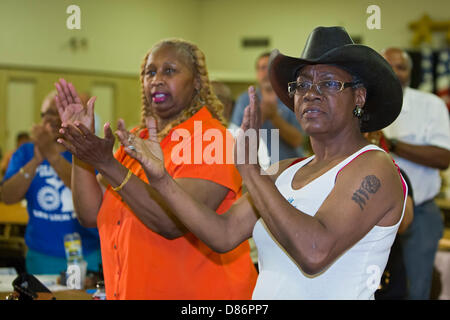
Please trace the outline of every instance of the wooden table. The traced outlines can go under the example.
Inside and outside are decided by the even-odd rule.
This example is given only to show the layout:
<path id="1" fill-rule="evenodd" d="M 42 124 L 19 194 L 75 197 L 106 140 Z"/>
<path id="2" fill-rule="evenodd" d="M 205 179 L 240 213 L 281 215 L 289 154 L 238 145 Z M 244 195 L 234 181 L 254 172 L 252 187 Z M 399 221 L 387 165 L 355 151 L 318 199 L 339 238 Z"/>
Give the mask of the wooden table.
<path id="1" fill-rule="evenodd" d="M 57 300 L 93 300 L 92 295 L 88 294 L 85 290 L 66 290 L 62 291 L 58 291 L 53 293 L 53 295 L 56 299 Z M 6 299 L 6 297 L 12 292 L 0 292 L 0 301 Z"/>
<path id="2" fill-rule="evenodd" d="M 11 205 L 7 205 L 5 204 L 0 202 L 0 224 L 11 224 L 26 225 L 28 221 L 28 215 L 26 207 L 23 206 L 22 203 L 18 203 Z"/>

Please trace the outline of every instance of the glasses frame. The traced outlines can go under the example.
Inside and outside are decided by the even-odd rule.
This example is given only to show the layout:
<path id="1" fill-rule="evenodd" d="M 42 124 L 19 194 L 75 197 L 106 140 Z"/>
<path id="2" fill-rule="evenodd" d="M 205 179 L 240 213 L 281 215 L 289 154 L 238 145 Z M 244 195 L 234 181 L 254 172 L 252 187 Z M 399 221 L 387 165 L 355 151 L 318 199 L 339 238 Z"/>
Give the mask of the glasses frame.
<path id="1" fill-rule="evenodd" d="M 338 80 L 323 80 L 315 83 L 312 83 L 309 89 L 307 89 L 303 95 L 305 94 L 315 86 L 316 86 L 317 90 L 318 93 L 322 95 L 324 94 L 319 88 L 320 83 L 331 81 L 338 82 L 341 86 L 339 90 L 334 93 L 342 92 L 345 88 L 352 87 L 354 88 L 358 86 L 356 85 L 360 85 L 363 83 L 356 81 L 349 82 L 345 82 Z M 296 93 L 298 86 L 299 88 L 299 83 L 296 81 L 291 81 L 293 82 L 288 82 L 288 93 L 291 98 L 295 95 L 302 95 Z M 294 84 L 296 85 L 294 90 L 290 92 L 290 88 Z M 308 81 L 303 81 L 306 82 Z"/>

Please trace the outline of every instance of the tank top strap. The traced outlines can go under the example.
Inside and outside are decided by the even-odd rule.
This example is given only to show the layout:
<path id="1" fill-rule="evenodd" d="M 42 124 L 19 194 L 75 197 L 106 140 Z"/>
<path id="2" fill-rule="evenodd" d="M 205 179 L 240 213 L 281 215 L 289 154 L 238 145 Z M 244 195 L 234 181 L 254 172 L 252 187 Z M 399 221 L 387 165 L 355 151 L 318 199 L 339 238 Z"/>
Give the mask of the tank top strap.
<path id="1" fill-rule="evenodd" d="M 298 170 L 309 162 L 314 159 L 314 155 L 307 158 L 302 158 L 298 159 L 292 163 L 278 176 L 277 181 L 285 183 L 291 184 L 295 174 Z M 373 144 L 370 144 L 360 149 L 342 161 L 334 167 L 329 170 L 326 174 L 333 174 L 337 175 L 342 169 L 352 161 L 362 154 L 369 151 L 375 150 L 385 152 L 383 149 Z"/>

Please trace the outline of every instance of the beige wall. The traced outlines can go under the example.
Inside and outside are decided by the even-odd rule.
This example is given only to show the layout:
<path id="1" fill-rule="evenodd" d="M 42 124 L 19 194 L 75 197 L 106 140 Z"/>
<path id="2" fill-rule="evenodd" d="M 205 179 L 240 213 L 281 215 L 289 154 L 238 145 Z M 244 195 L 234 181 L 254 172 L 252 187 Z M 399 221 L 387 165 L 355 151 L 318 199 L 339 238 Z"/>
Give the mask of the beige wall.
<path id="1" fill-rule="evenodd" d="M 271 47 L 266 49 L 278 48 L 284 54 L 295 56 L 300 55 L 307 37 L 313 28 L 320 25 L 327 26 L 339 25 L 344 26 L 351 35 L 357 35 L 362 37 L 363 43 L 379 50 L 387 46 L 395 45 L 406 48 L 410 47 L 412 33 L 407 26 L 410 22 L 420 19 L 424 13 L 428 13 L 435 20 L 450 20 L 450 0 L 378 0 L 374 1 L 356 0 L 335 1 L 331 0 L 315 0 L 311 1 L 299 0 L 204 0 L 202 7 L 202 35 L 200 43 L 206 53 L 211 73 L 222 79 L 251 79 L 253 75 L 254 58 L 264 49 L 244 49 L 240 47 L 240 39 L 249 36 L 267 36 L 272 40 Z M 379 5 L 381 12 L 381 30 L 369 30 L 366 25 L 366 21 L 370 14 L 366 13 L 367 7 L 372 4 Z"/>
<path id="2" fill-rule="evenodd" d="M 140 61 L 147 50 L 158 40 L 168 37 L 181 37 L 198 43 L 207 55 L 207 61 L 212 77 L 230 81 L 247 81 L 253 79 L 253 64 L 255 56 L 264 49 L 244 49 L 240 47 L 240 38 L 250 36 L 267 36 L 272 40 L 269 49 L 276 48 L 289 55 L 299 55 L 309 32 L 317 25 L 340 25 L 346 27 L 350 34 L 361 36 L 366 44 L 378 50 L 388 45 L 409 47 L 412 34 L 408 28 L 409 22 L 417 20 L 426 12 L 435 20 L 450 20 L 450 0 L 378 0 L 374 1 L 358 0 L 337 1 L 333 0 L 170 0 L 11 0 L 0 0 L 0 64 L 54 68 L 62 68 L 137 74 Z M 81 9 L 81 30 L 67 30 L 66 25 L 66 8 L 75 2 Z M 373 3 L 381 8 L 381 30 L 370 30 L 366 27 L 367 7 Z M 71 37 L 85 38 L 88 43 L 87 49 L 70 50 L 69 41 Z"/>
<path id="3" fill-rule="evenodd" d="M 162 38 L 174 36 L 196 41 L 199 27 L 197 18 L 200 4 L 199 0 L 90 0 L 0 0 L 0 64 L 53 68 L 57 68 L 137 74 L 141 60 L 147 51 L 154 43 Z M 71 4 L 77 4 L 81 9 L 81 30 L 69 30 L 66 26 L 67 15 L 66 8 Z M 80 39 L 85 38 L 88 44 L 87 48 L 74 51 L 69 48 L 69 40 L 73 37 Z"/>
<path id="4" fill-rule="evenodd" d="M 135 76 L 111 75 L 90 73 L 55 71 L 4 69 L 0 69 L 0 138 L 2 150 L 9 150 L 15 147 L 15 137 L 17 132 L 31 128 L 31 124 L 40 122 L 40 106 L 45 96 L 54 89 L 53 84 L 61 77 L 73 83 L 79 92 L 94 92 L 98 89 L 111 88 L 112 100 L 108 107 L 112 108 L 109 113 L 102 110 L 102 101 L 96 101 L 97 112 L 101 120 L 99 136 L 103 136 L 102 125 L 107 121 L 111 122 L 113 129 L 116 128 L 117 119 L 123 118 L 129 128 L 140 124 L 140 95 L 139 78 Z M 21 102 L 31 101 L 28 105 L 13 105 Z M 10 97 L 11 92 L 16 92 L 19 97 Z M 28 85 L 21 93 L 22 84 Z M 111 119 L 106 119 L 106 115 L 110 115 Z M 29 93 L 33 96 L 28 97 Z"/>

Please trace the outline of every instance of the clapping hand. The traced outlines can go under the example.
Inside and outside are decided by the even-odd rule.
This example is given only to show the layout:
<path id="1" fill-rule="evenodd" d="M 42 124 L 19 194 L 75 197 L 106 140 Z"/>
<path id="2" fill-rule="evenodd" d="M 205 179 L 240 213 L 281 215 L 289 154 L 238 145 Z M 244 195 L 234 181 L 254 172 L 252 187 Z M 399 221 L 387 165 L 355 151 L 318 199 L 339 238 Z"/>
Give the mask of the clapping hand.
<path id="1" fill-rule="evenodd" d="M 124 147 L 126 153 L 141 163 L 149 179 L 158 179 L 164 176 L 166 172 L 165 170 L 163 153 L 158 139 L 156 121 L 153 117 L 147 117 L 145 122 L 149 135 L 148 139 L 143 139 L 134 134 L 127 131 L 124 120 L 120 119 L 118 123 L 118 129 L 116 133 L 121 143 Z"/>
<path id="2" fill-rule="evenodd" d="M 250 99 L 249 105 L 245 108 L 242 123 L 235 142 L 234 157 L 235 155 L 235 164 L 240 172 L 249 165 L 254 165 L 258 164 L 257 156 L 258 158 L 259 134 L 259 130 L 261 126 L 261 112 L 260 103 L 253 86 L 250 86 L 248 91 Z"/>
<path id="3" fill-rule="evenodd" d="M 88 101 L 86 106 L 83 105 L 81 100 L 72 83 L 67 83 L 64 79 L 60 79 L 55 85 L 58 93 L 55 98 L 56 105 L 63 125 L 73 125 L 77 121 L 87 127 L 91 132 L 95 132 L 94 107 L 96 97 L 91 97 Z"/>
<path id="4" fill-rule="evenodd" d="M 68 149 L 72 154 L 82 161 L 101 171 L 104 166 L 107 165 L 114 160 L 113 149 L 115 138 L 108 122 L 104 126 L 104 138 L 97 137 L 94 132 L 78 121 L 75 121 L 73 125 L 69 125 L 63 126 L 60 131 L 64 138 L 59 138 L 58 142 Z"/>

